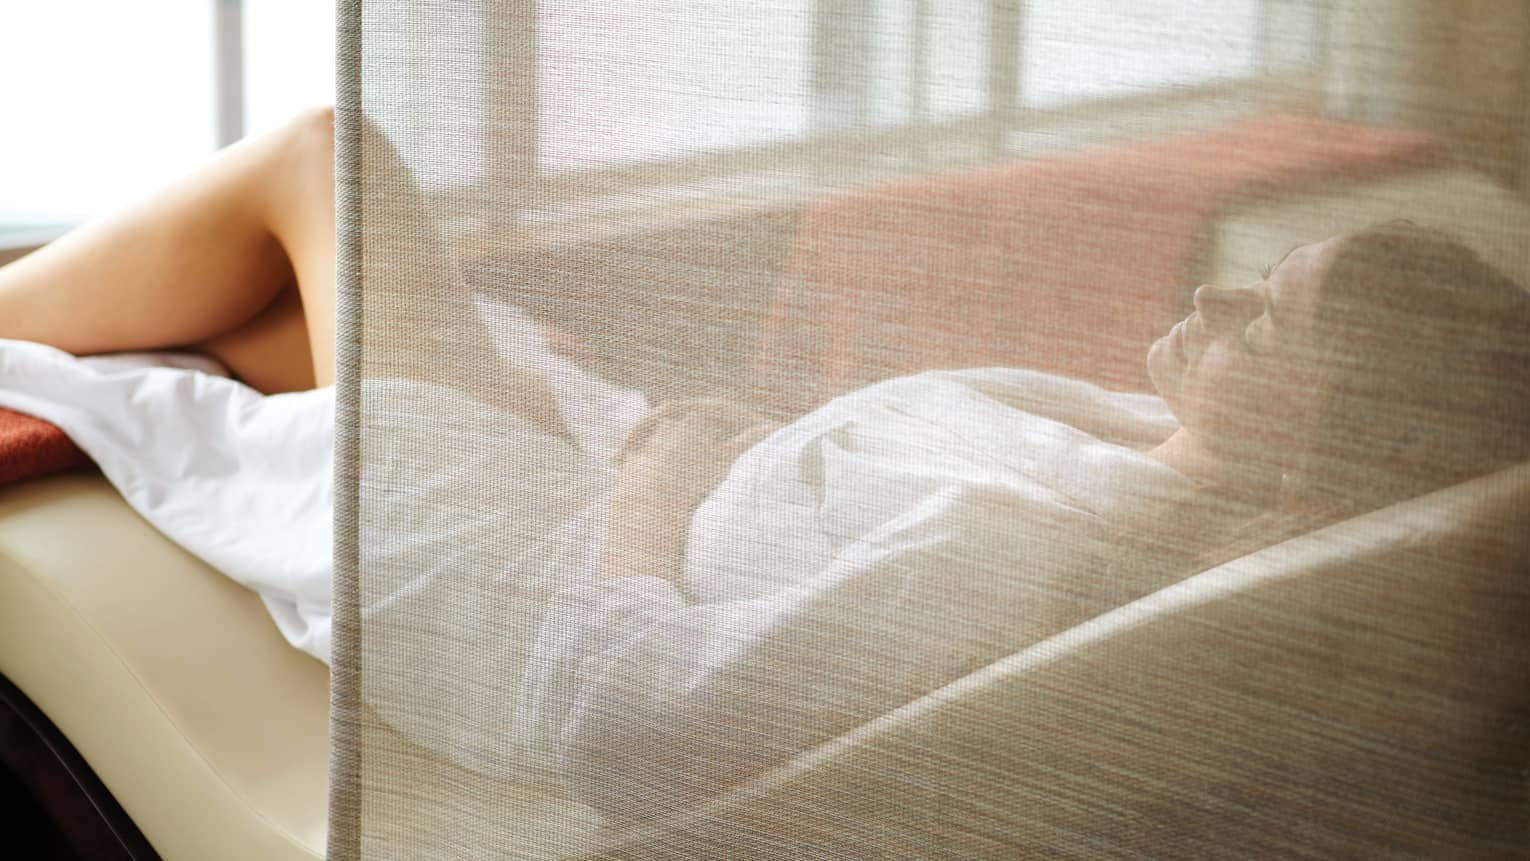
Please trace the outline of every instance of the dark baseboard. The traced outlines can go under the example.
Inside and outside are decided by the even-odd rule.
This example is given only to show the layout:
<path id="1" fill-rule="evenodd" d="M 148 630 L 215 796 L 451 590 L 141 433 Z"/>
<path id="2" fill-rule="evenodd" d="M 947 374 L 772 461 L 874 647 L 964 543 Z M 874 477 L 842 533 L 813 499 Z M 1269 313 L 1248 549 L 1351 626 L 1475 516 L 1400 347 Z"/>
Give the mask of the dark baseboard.
<path id="1" fill-rule="evenodd" d="M 159 861 L 159 856 L 70 742 L 20 689 L 0 674 L 0 806 L 0 816 L 8 825 L 0 836 L 0 856 L 75 861 Z"/>

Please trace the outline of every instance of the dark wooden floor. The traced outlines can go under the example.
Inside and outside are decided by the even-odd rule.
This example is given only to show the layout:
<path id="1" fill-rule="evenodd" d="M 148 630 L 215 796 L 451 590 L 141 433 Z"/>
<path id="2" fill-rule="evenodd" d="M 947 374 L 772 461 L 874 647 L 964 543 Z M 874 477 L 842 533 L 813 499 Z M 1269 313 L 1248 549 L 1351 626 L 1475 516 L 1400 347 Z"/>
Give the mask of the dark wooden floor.
<path id="1" fill-rule="evenodd" d="M 45 715 L 4 676 L 0 676 L 0 858 L 76 861 L 159 861 L 156 853 L 82 757 Z"/>
<path id="2" fill-rule="evenodd" d="M 32 796 L 18 777 L 8 769 L 0 767 L 0 809 L 3 813 L 3 853 L 7 857 L 45 861 L 85 861 L 73 849 L 64 834 Z"/>

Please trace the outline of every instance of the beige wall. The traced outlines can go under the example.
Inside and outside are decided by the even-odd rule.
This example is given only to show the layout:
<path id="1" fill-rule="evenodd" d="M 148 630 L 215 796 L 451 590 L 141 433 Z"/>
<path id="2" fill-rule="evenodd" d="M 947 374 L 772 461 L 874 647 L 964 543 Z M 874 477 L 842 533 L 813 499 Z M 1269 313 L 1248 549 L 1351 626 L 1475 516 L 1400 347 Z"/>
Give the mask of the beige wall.
<path id="1" fill-rule="evenodd" d="M 1445 104 L 1445 128 L 1485 171 L 1524 188 L 1525 175 L 1527 83 L 1530 79 L 1530 5 L 1518 0 L 1460 0 L 1452 94 Z"/>
<path id="2" fill-rule="evenodd" d="M 1347 0 L 1335 6 L 1330 23 L 1331 50 L 1327 84 L 1327 106 L 1331 114 L 1364 122 L 1432 129 L 1447 137 L 1463 161 L 1507 184 L 1523 185 L 1527 168 L 1526 116 L 1530 84 L 1530 6 L 1519 0 Z"/>

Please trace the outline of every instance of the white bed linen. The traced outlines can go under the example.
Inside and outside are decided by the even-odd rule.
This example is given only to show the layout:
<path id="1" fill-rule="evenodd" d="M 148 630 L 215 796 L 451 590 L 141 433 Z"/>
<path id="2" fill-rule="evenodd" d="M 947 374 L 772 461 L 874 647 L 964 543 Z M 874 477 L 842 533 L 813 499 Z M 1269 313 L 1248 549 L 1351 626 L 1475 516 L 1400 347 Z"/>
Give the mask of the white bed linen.
<path id="1" fill-rule="evenodd" d="M 80 358 L 42 344 L 0 339 L 0 405 L 45 419 L 60 427 L 94 460 L 125 500 L 162 533 L 213 567 L 259 594 L 286 640 L 327 663 L 330 652 L 333 482 L 333 387 L 269 397 L 225 376 L 218 363 L 185 354 L 150 353 Z M 81 540 L 90 540 L 88 524 L 80 524 Z"/>
<path id="2" fill-rule="evenodd" d="M 35 342 L 0 339 L 0 405 L 44 419 L 60 427 L 100 468 L 104 476 L 147 521 L 180 546 L 261 596 L 283 636 L 294 646 L 328 663 L 330 656 L 332 615 L 334 387 L 268 397 L 231 378 L 221 364 L 204 356 L 180 352 L 143 352 L 81 357 Z M 399 380 L 367 380 L 362 398 L 392 398 L 389 408 L 367 411 L 385 423 L 366 432 L 364 444 L 438 445 L 455 437 L 489 437 L 489 462 L 477 466 L 517 474 L 509 460 L 519 454 L 522 467 L 551 478 L 559 469 L 602 477 L 627 431 L 649 411 L 642 394 L 610 385 L 552 352 L 535 325 L 514 306 L 486 301 L 481 308 L 506 362 L 532 366 L 546 379 L 575 438 L 571 446 L 451 388 Z M 397 558 L 423 565 L 400 547 L 472 543 L 486 554 L 519 530 L 542 534 L 564 519 L 563 511 L 543 497 L 533 509 L 515 509 L 496 496 L 494 517 L 463 518 L 462 494 L 488 487 L 481 470 L 459 472 L 457 481 L 407 475 L 407 492 L 394 511 L 409 525 L 369 534 L 363 543 L 370 565 Z M 429 522 L 413 516 L 438 498 L 450 501 L 451 522 Z M 385 456 L 371 458 L 373 480 L 389 481 L 378 469 L 407 468 L 408 458 Z M 591 488 L 574 482 L 566 487 L 569 503 L 585 507 Z M 496 526 L 500 541 L 482 534 L 485 522 Z M 420 406 L 418 416 L 399 404 L 398 396 Z M 468 565 L 474 558 L 469 551 L 454 557 Z M 382 571 L 368 583 L 386 582 Z"/>
<path id="3" fill-rule="evenodd" d="M 1194 491 L 1189 481 L 1141 453 L 1176 427 L 1162 401 L 1023 370 L 993 369 L 928 373 L 883 383 L 843 397 L 777 432 L 742 457 L 694 517 L 683 583 L 599 575 L 617 444 L 649 408 L 641 395 L 606 384 L 554 355 L 512 307 L 481 306 L 505 361 L 540 363 L 573 435 L 561 438 L 446 387 L 399 380 L 368 381 L 363 387 L 362 635 L 407 645 L 369 648 L 365 698 L 403 735 L 477 771 L 501 777 L 550 780 L 601 810 L 622 811 L 635 784 L 653 805 L 684 804 L 938 686 L 1045 633 L 1088 619 L 1125 590 L 1143 593 L 1163 584 L 1102 582 L 1120 529 L 1146 524 Z M 261 595 L 283 633 L 297 648 L 329 659 L 334 389 L 268 397 L 205 370 L 151 365 L 185 361 L 163 357 L 80 359 L 42 345 L 0 340 L 0 404 L 46 418 L 68 431 L 133 506 L 170 538 Z M 438 456 L 412 460 L 409 447 L 462 446 L 448 470 Z M 469 689 L 452 688 L 471 667 Z"/>

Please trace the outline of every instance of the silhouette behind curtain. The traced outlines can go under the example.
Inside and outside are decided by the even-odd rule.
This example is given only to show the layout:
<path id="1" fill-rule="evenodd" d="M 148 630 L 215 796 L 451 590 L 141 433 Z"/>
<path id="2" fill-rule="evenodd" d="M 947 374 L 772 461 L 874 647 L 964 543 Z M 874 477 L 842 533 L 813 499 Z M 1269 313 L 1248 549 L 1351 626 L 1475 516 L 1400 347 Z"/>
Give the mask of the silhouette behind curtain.
<path id="1" fill-rule="evenodd" d="M 1530 12 L 1510 3 L 1272 0 L 1219 4 L 897 0 L 611 3 L 432 0 L 341 6 L 339 133 L 341 297 L 331 855 L 338 858 L 975 857 L 1236 854 L 1513 854 L 1526 850 L 1530 565 L 1530 254 Z"/>

